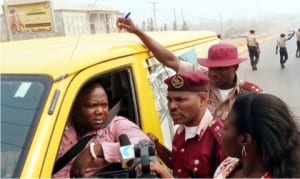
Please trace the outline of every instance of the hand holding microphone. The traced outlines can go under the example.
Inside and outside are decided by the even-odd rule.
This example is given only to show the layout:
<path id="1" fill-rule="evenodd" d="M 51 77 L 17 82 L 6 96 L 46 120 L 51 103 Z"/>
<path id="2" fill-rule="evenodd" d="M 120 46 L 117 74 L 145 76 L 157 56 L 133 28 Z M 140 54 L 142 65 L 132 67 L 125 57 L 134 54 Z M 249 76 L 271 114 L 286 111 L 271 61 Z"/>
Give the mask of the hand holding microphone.
<path id="1" fill-rule="evenodd" d="M 122 164 L 122 168 L 131 168 L 131 167 L 133 163 L 135 158 L 135 154 L 134 145 L 132 145 L 127 135 L 125 134 L 121 134 L 119 137 L 120 146 L 121 160 Z"/>
<path id="2" fill-rule="evenodd" d="M 151 162 L 155 162 L 157 161 L 156 156 L 156 151 L 154 145 L 151 141 L 146 140 L 142 140 L 137 143 L 137 144 L 133 145 L 131 144 L 129 139 L 127 135 L 122 133 L 119 137 L 120 147 L 120 152 L 122 161 L 121 161 L 123 169 L 134 171 L 137 177 L 149 177 L 153 178 L 157 176 L 151 173 L 150 164 Z"/>

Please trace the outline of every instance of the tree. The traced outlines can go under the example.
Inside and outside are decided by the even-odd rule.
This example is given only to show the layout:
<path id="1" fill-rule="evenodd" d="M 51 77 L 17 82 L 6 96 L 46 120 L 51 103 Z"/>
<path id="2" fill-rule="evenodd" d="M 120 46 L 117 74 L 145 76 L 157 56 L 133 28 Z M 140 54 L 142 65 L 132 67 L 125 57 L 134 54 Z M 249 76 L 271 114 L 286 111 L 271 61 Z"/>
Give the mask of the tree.
<path id="1" fill-rule="evenodd" d="M 146 29 L 146 22 L 144 20 L 142 23 L 142 30 L 145 31 Z"/>
<path id="2" fill-rule="evenodd" d="M 166 31 L 168 30 L 168 27 L 166 23 L 164 23 L 164 25 L 163 30 Z"/>
<path id="3" fill-rule="evenodd" d="M 173 30 L 176 31 L 177 31 L 177 23 L 175 19 L 173 22 Z"/>
<path id="4" fill-rule="evenodd" d="M 154 31 L 154 23 L 152 18 L 151 18 L 147 20 L 147 30 L 150 31 Z"/>
<path id="5" fill-rule="evenodd" d="M 186 22 L 187 21 L 183 21 L 182 27 L 181 30 L 185 31 L 189 30 L 188 29 Z"/>

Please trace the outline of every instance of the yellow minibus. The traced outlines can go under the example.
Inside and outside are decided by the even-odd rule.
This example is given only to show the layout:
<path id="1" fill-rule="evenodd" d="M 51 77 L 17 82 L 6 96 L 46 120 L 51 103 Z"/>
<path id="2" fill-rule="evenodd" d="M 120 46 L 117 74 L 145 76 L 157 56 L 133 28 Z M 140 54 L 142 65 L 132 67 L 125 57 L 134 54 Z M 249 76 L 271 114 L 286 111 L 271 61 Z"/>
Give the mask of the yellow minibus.
<path id="1" fill-rule="evenodd" d="M 111 105 L 112 106 L 122 99 L 119 115 L 125 116 L 140 126 L 143 131 L 155 133 L 164 144 L 170 147 L 174 130 L 167 108 L 166 89 L 163 80 L 174 72 L 158 62 L 136 36 L 128 33 L 109 34 L 82 36 L 48 38 L 1 43 L 1 157 L 1 177 L 34 178 L 51 178 L 53 168 L 60 143 L 71 107 L 78 92 L 83 85 L 92 80 L 99 79 L 105 82 Z M 220 43 L 215 32 L 205 31 L 170 31 L 168 32 L 153 32 L 148 34 L 177 55 L 182 57 L 181 59 L 196 63 L 196 57 L 206 57 L 208 48 L 213 44 Z"/>

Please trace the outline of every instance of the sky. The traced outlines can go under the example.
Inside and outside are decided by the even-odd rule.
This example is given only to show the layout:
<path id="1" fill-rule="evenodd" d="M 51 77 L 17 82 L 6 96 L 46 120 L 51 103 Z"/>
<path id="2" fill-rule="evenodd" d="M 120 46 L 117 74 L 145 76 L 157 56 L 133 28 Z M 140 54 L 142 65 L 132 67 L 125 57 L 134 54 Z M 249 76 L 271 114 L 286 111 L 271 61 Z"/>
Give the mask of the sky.
<path id="1" fill-rule="evenodd" d="M 175 16 L 178 22 L 182 21 L 183 17 L 187 22 L 200 21 L 205 21 L 209 19 L 226 19 L 242 17 L 243 18 L 259 18 L 266 15 L 277 14 L 288 14 L 293 15 L 300 14 L 300 0 L 229 0 L 160 0 L 64 0 L 64 2 L 73 3 L 88 3 L 101 5 L 102 4 L 115 8 L 123 12 L 131 12 L 131 18 L 139 22 L 143 20 L 154 16 L 154 6 L 155 8 L 156 20 L 158 25 L 173 21 Z"/>
<path id="2" fill-rule="evenodd" d="M 228 0 L 159 0 L 54 0 L 70 4 L 93 4 L 109 6 L 125 13 L 131 12 L 131 17 L 135 22 L 140 23 L 144 20 L 152 17 L 155 21 L 154 14 L 155 11 L 157 25 L 163 25 L 161 24 L 172 22 L 175 16 L 179 24 L 184 19 L 190 23 L 197 21 L 206 21 L 210 19 L 214 19 L 225 20 L 235 18 L 260 18 L 267 15 L 280 14 L 284 14 L 295 15 L 295 19 L 300 13 L 300 0 Z M 4 0 L 0 0 L 0 4 L 3 4 Z"/>

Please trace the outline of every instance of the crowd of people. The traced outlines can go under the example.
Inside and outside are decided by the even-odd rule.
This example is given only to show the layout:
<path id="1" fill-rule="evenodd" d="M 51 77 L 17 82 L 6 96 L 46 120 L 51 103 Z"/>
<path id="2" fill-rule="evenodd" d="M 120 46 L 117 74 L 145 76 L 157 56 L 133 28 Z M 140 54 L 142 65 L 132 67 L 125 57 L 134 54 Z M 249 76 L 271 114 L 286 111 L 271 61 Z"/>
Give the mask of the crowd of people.
<path id="1" fill-rule="evenodd" d="M 178 124 L 172 143 L 172 150 L 167 149 L 153 133 L 145 133 L 134 123 L 122 116 L 115 116 L 111 119 L 108 119 L 109 103 L 105 87 L 100 81 L 92 81 L 82 87 L 73 105 L 58 153 L 57 162 L 69 152 L 76 143 L 86 140 L 87 145 L 64 165 L 53 172 L 53 177 L 62 177 L 66 178 L 91 176 L 110 164 L 120 162 L 120 145 L 117 137 L 123 134 L 127 134 L 132 145 L 143 139 L 151 141 L 155 144 L 157 156 L 162 160 L 149 163 L 151 171 L 163 178 L 255 178 L 300 177 L 300 132 L 294 117 L 287 105 L 280 99 L 272 94 L 262 93 L 262 89 L 253 83 L 246 81 L 240 81 L 236 73 L 240 63 L 248 60 L 238 56 L 237 46 L 226 43 L 220 43 L 213 45 L 209 48 L 207 58 L 198 58 L 198 65 L 182 61 L 171 52 L 145 33 L 136 27 L 130 18 L 118 18 L 117 23 L 118 27 L 136 35 L 162 64 L 174 70 L 176 74 L 166 79 L 168 107 L 174 125 Z M 250 30 L 250 35 L 247 39 L 247 43 L 252 69 L 256 71 L 259 58 L 259 45 L 256 39 L 254 30 Z M 287 59 L 287 53 L 284 46 L 287 39 L 283 38 L 277 42 L 280 49 L 281 64 L 284 68 L 284 63 Z M 300 28 L 297 36 L 299 45 Z M 107 119 L 108 126 L 103 127 Z M 207 67 L 207 71 L 203 68 L 201 66 Z M 298 48 L 296 54 L 300 53 Z"/>

